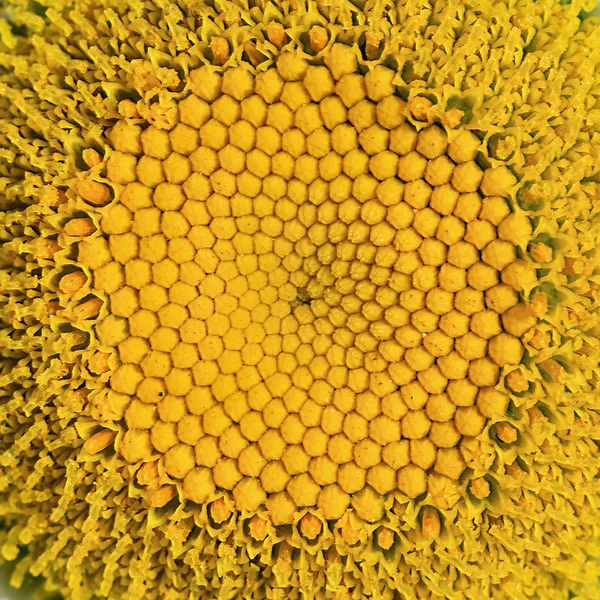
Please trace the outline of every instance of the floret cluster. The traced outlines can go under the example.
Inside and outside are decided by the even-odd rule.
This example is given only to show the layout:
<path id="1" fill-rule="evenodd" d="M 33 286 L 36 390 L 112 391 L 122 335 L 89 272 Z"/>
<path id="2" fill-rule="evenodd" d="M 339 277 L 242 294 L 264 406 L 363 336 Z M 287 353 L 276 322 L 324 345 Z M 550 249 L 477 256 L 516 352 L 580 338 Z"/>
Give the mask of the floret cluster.
<path id="1" fill-rule="evenodd" d="M 596 20 L 579 20 L 586 1 L 459 4 L 410 0 L 394 3 L 261 2 L 94 2 L 53 0 L 24 9 L 19 0 L 11 0 L 8 21 L 0 21 L 0 319 L 0 549 L 2 560 L 17 560 L 11 582 L 18 586 L 30 575 L 44 577 L 44 589 L 74 599 L 385 598 L 503 598 L 596 599 L 598 575 L 598 384 L 599 229 L 598 206 L 600 28 Z"/>
<path id="2" fill-rule="evenodd" d="M 190 91 L 163 120 L 144 123 L 131 100 L 119 104 L 124 117 L 108 133 L 112 148 L 105 161 L 107 178 L 119 198 L 104 208 L 110 197 L 107 188 L 85 178 L 78 185 L 85 201 L 101 206 L 100 235 L 78 243 L 78 261 L 94 273 L 93 289 L 107 294 L 109 315 L 95 326 L 100 343 L 118 349 L 118 364 L 109 377 L 111 392 L 121 398 L 127 430 L 117 448 L 126 460 L 174 480 L 182 480 L 183 497 L 202 504 L 224 489 L 232 493 L 237 510 L 255 511 L 265 502 L 275 525 L 292 523 L 297 508 L 318 507 L 325 519 L 340 519 L 357 493 L 381 498 L 371 505 L 353 500 L 361 517 L 381 519 L 385 494 L 397 489 L 411 499 L 429 493 L 437 505 L 449 508 L 459 499 L 456 483 L 467 467 L 459 446 L 493 426 L 508 444 L 516 440 L 516 430 L 504 422 L 509 396 L 495 389 L 501 368 L 521 363 L 524 351 L 513 315 L 524 276 L 536 277 L 517 256 L 508 194 L 518 180 L 506 167 L 482 169 L 476 161 L 481 140 L 466 130 L 449 143 L 446 131 L 436 124 L 417 129 L 406 117 L 419 110 L 394 94 L 394 71 L 381 65 L 362 76 L 351 71 L 351 47 L 332 47 L 332 68 L 311 65 L 295 55 L 283 55 L 276 68 L 254 77 L 241 66 L 220 74 L 206 67 L 190 72 Z M 177 494 L 174 485 L 149 486 L 149 504 L 162 507 Z M 479 495 L 488 496 L 490 487 L 481 480 Z"/>

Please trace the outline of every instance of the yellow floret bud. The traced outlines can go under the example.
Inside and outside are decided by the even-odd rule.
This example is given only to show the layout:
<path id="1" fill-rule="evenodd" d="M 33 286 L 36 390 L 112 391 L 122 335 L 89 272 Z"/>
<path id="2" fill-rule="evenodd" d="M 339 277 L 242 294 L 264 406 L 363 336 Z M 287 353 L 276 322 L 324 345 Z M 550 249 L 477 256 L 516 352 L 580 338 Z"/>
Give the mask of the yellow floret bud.
<path id="1" fill-rule="evenodd" d="M 469 361 L 462 357 L 459 352 L 453 351 L 448 354 L 438 359 L 437 363 L 444 376 L 451 380 L 464 378 L 467 374 L 469 366 Z"/>
<path id="2" fill-rule="evenodd" d="M 448 150 L 448 154 L 453 161 L 457 163 L 466 163 L 475 159 L 477 155 L 481 143 L 478 137 L 473 132 L 467 131 L 463 131 L 449 143 Z"/>
<path id="3" fill-rule="evenodd" d="M 130 155 L 119 152 L 113 152 L 110 156 L 106 166 L 107 170 L 107 175 L 110 181 L 123 185 L 130 183 L 136 180 L 136 171 L 137 161 L 135 157 Z"/>
<path id="4" fill-rule="evenodd" d="M 528 242 L 533 230 L 531 222 L 527 214 L 520 212 L 509 214 L 498 226 L 498 238 L 511 242 L 516 245 L 521 245 L 526 239 Z"/>
<path id="5" fill-rule="evenodd" d="M 537 276 L 535 267 L 523 260 L 517 260 L 506 266 L 502 271 L 502 281 L 513 288 L 518 291 L 529 290 L 537 283 Z"/>
<path id="6" fill-rule="evenodd" d="M 517 179 L 513 173 L 505 166 L 501 166 L 499 167 L 487 169 L 481 182 L 481 191 L 487 196 L 499 196 L 506 197 L 511 189 L 516 185 Z"/>
<path id="7" fill-rule="evenodd" d="M 366 73 L 365 78 L 365 83 L 368 97 L 376 102 L 394 94 L 394 86 L 393 82 L 395 75 L 394 71 L 391 69 L 382 65 L 377 65 Z"/>
<path id="8" fill-rule="evenodd" d="M 482 207 L 479 216 L 479 218 L 489 221 L 494 225 L 497 226 L 507 217 L 511 214 L 510 208 L 505 199 L 499 196 L 492 196 L 486 197 L 482 200 Z"/>
<path id="9" fill-rule="evenodd" d="M 409 151 L 398 160 L 398 177 L 406 182 L 411 182 L 422 178 L 425 174 L 427 166 L 427 160 L 419 153 L 415 151 Z"/>
<path id="10" fill-rule="evenodd" d="M 425 174 L 425 178 L 431 185 L 436 186 L 448 185 L 452 178 L 455 166 L 453 162 L 444 155 L 429 161 L 427 167 Z"/>
<path id="11" fill-rule="evenodd" d="M 491 493 L 491 489 L 490 485 L 486 479 L 482 478 L 477 478 L 470 481 L 469 488 L 470 492 L 477 498 L 481 500 L 488 497 Z"/>
<path id="12" fill-rule="evenodd" d="M 502 270 L 503 269 L 516 260 L 515 246 L 508 242 L 501 240 L 492 240 L 483 250 L 481 254 L 482 259 L 489 265 L 498 270 Z"/>
<path id="13" fill-rule="evenodd" d="M 383 98 L 377 103 L 377 120 L 380 125 L 388 130 L 392 130 L 398 127 L 403 123 L 405 118 L 404 115 L 405 102 L 395 95 L 391 95 Z"/>
<path id="14" fill-rule="evenodd" d="M 519 338 L 523 336 L 528 331 L 537 323 L 537 318 L 532 312 L 530 306 L 523 304 L 517 304 L 506 310 L 502 315 L 502 324 L 505 330 L 510 334 Z"/>
<path id="15" fill-rule="evenodd" d="M 474 245 L 468 242 L 462 240 L 451 245 L 448 249 L 448 262 L 452 265 L 461 269 L 467 269 L 478 263 L 479 259 L 479 253 Z"/>
<path id="16" fill-rule="evenodd" d="M 434 188 L 431 196 L 430 207 L 441 215 L 446 215 L 442 221 L 445 225 L 441 227 L 438 233 L 438 237 L 444 241 L 442 236 L 455 238 L 454 242 L 461 238 L 464 231 L 464 225 L 455 217 L 449 217 L 454 210 L 460 195 L 449 183 L 444 184 Z"/>
<path id="17" fill-rule="evenodd" d="M 300 81 L 306 73 L 308 67 L 308 63 L 305 58 L 293 53 L 285 53 L 280 55 L 277 61 L 277 71 L 285 81 Z M 279 23 L 271 22 L 267 28 L 270 31 L 269 36 L 280 35 L 275 33 L 281 25 Z M 276 41 L 271 40 L 273 44 Z"/>
<path id="18" fill-rule="evenodd" d="M 465 315 L 453 309 L 452 311 L 442 316 L 440 320 L 440 329 L 449 336 L 455 338 L 467 333 L 469 329 L 469 318 Z"/>
<path id="19" fill-rule="evenodd" d="M 167 473 L 174 478 L 182 479 L 192 470 L 195 465 L 194 452 L 192 447 L 186 444 L 179 443 L 175 445 L 166 452 L 164 459 L 164 466 Z"/>
<path id="20" fill-rule="evenodd" d="M 485 291 L 496 285 L 499 281 L 498 271 L 492 266 L 480 262 L 473 265 L 468 269 L 467 276 L 467 280 L 470 287 L 480 291 Z"/>
<path id="21" fill-rule="evenodd" d="M 420 439 L 425 437 L 429 431 L 431 424 L 431 422 L 424 410 L 410 410 L 402 419 L 402 436 L 409 439 Z"/>
<path id="22" fill-rule="evenodd" d="M 334 43 L 331 47 L 325 61 L 335 80 L 338 81 L 345 75 L 350 73 L 354 73 L 356 69 L 357 59 L 356 49 L 352 46 L 341 43 Z"/>
<path id="23" fill-rule="evenodd" d="M 475 253 L 468 246 L 458 247 L 454 243 L 448 252 L 448 258 L 449 262 L 441 265 L 438 276 L 439 287 L 444 291 L 454 293 L 464 291 L 467 287 L 467 272 L 465 268 L 460 268 L 454 264 L 456 263 L 469 266 Z M 450 265 L 450 259 L 454 263 Z M 461 252 L 466 249 L 466 253 Z M 468 257 L 471 253 L 471 258 Z"/>
<path id="24" fill-rule="evenodd" d="M 481 414 L 476 406 L 472 406 L 468 407 L 460 407 L 458 408 L 454 417 L 454 422 L 457 429 L 462 435 L 473 437 L 477 436 L 483 431 L 486 421 L 485 417 Z"/>
<path id="25" fill-rule="evenodd" d="M 477 359 L 470 363 L 468 376 L 472 383 L 480 387 L 493 386 L 498 382 L 499 370 L 492 360 L 486 357 L 486 358 Z"/>
<path id="26" fill-rule="evenodd" d="M 207 468 L 195 468 L 188 472 L 184 479 L 183 488 L 185 494 L 191 501 L 199 504 L 205 502 L 216 489 L 211 471 Z"/>
<path id="27" fill-rule="evenodd" d="M 501 423 L 494 426 L 495 433 L 498 439 L 502 442 L 509 444 L 515 442 L 518 438 L 518 434 L 516 429 L 511 425 L 507 423 Z"/>
<path id="28" fill-rule="evenodd" d="M 432 159 L 441 156 L 445 153 L 448 146 L 448 138 L 446 132 L 441 128 L 436 125 L 432 125 L 420 131 L 418 140 L 417 151 L 419 152 L 428 159 Z"/>
<path id="29" fill-rule="evenodd" d="M 151 429 L 157 419 L 156 412 L 156 407 L 150 404 L 143 403 L 136 399 L 134 399 L 125 412 L 125 417 L 127 425 L 130 429 Z"/>
<path id="30" fill-rule="evenodd" d="M 404 123 L 390 132 L 390 140 L 389 149 L 400 156 L 405 156 L 417 149 L 418 138 L 418 133 L 410 124 Z"/>
<path id="31" fill-rule="evenodd" d="M 235 460 L 227 458 L 223 458 L 217 462 L 212 471 L 214 482 L 218 487 L 228 490 L 233 490 L 243 476 L 238 467 Z M 198 460 L 198 445 L 196 448 L 196 457 Z"/>
<path id="32" fill-rule="evenodd" d="M 443 448 L 438 451 L 434 468 L 435 471 L 453 480 L 458 480 L 466 468 L 466 464 L 458 448 Z"/>
<path id="33" fill-rule="evenodd" d="M 416 498 L 427 491 L 427 476 L 425 471 L 416 465 L 412 464 L 402 468 L 398 472 L 398 489 L 411 498 Z"/>
<path id="34" fill-rule="evenodd" d="M 303 79 L 303 83 L 311 98 L 314 102 L 318 102 L 333 93 L 335 88 L 335 83 L 328 69 L 323 66 L 317 66 L 309 65 Z"/>
<path id="35" fill-rule="evenodd" d="M 326 519 L 337 519 L 341 518 L 350 503 L 350 496 L 341 489 L 339 485 L 334 484 L 329 486 L 324 487 L 319 494 L 317 503 L 319 508 L 323 511 L 323 514 Z"/>
<path id="36" fill-rule="evenodd" d="M 260 485 L 260 482 L 254 478 L 244 478 L 236 485 L 233 491 L 233 497 L 239 510 L 250 511 L 256 511 L 261 504 L 266 500 L 266 494 Z"/>
<path id="37" fill-rule="evenodd" d="M 135 463 L 148 458 L 152 455 L 153 451 L 149 433 L 144 430 L 133 429 L 133 430 L 126 431 L 119 446 L 119 451 L 125 460 L 130 463 Z"/>
<path id="38" fill-rule="evenodd" d="M 427 438 L 410 441 L 410 462 L 425 470 L 432 468 L 435 463 L 438 450 L 436 446 Z"/>
<path id="39" fill-rule="evenodd" d="M 508 407 L 510 399 L 506 394 L 492 387 L 487 387 L 480 389 L 480 390 L 477 396 L 477 406 L 480 412 L 485 416 L 489 418 L 496 418 L 504 416 Z"/>
<path id="40" fill-rule="evenodd" d="M 457 445 L 460 440 L 461 434 L 457 429 L 453 421 L 448 421 L 444 422 L 433 422 L 431 428 L 429 438 L 432 443 L 439 448 L 452 448 Z"/>
<path id="41" fill-rule="evenodd" d="M 523 346 L 520 340 L 516 337 L 506 333 L 502 333 L 492 338 L 489 342 L 489 356 L 500 366 L 519 364 L 523 356 L 524 350 Z"/>
<path id="42" fill-rule="evenodd" d="M 480 167 L 474 161 L 470 161 L 458 165 L 454 170 L 452 178 L 452 184 L 456 190 L 462 193 L 472 192 L 476 192 L 483 180 L 484 174 Z"/>
<path id="43" fill-rule="evenodd" d="M 213 469 L 221 457 L 221 453 L 218 444 L 218 438 L 210 436 L 205 436 L 199 440 L 195 447 L 195 459 L 197 464 L 203 466 Z"/>
<path id="44" fill-rule="evenodd" d="M 469 223 L 477 218 L 480 212 L 482 203 L 481 198 L 477 192 L 470 192 L 468 193 L 460 194 L 454 210 L 454 215 L 466 222 Z"/>
<path id="45" fill-rule="evenodd" d="M 143 131 L 141 135 L 141 142 L 144 155 L 162 160 L 166 159 L 172 150 L 168 133 L 152 125 Z"/>
<path id="46" fill-rule="evenodd" d="M 340 467 L 338 474 L 338 484 L 347 494 L 354 494 L 362 489 L 366 482 L 366 469 L 360 467 L 353 462 L 349 462 Z"/>

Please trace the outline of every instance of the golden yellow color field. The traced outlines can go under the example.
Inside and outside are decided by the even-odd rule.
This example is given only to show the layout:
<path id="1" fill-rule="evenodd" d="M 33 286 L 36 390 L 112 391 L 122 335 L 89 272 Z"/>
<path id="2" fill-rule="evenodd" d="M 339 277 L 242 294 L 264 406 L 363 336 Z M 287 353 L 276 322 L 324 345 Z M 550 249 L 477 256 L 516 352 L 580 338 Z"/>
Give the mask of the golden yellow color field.
<path id="1" fill-rule="evenodd" d="M 600 595 L 599 237 L 600 233 L 600 21 L 583 14 L 594 2 L 413 0 L 364 2 L 239 0 L 143 1 L 8 0 L 0 34 L 0 558 L 15 563 L 11 581 L 16 586 L 40 575 L 39 597 L 181 600 L 288 599 L 388 600 L 593 599 Z"/>

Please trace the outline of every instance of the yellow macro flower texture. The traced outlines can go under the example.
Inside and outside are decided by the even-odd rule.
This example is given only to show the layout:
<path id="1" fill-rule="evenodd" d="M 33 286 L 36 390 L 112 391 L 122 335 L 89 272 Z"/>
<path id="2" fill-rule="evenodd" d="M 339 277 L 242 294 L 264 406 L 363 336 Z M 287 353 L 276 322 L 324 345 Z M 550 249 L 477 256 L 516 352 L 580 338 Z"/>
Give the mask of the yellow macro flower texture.
<path id="1" fill-rule="evenodd" d="M 243 1 L 9 1 L 0 25 L 0 415 L 0 557 L 13 562 L 13 586 L 41 576 L 40 597 L 57 592 L 70 599 L 435 599 L 597 599 L 600 540 L 599 298 L 600 20 L 583 16 L 594 2 L 406 0 L 395 2 Z"/>

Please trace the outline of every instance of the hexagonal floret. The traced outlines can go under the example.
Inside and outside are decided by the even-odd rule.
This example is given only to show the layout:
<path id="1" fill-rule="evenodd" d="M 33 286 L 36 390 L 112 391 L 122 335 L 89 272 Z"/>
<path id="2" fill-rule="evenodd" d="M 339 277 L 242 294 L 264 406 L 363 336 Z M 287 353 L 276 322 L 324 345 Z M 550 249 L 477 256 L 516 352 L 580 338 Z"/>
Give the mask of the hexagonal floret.
<path id="1" fill-rule="evenodd" d="M 311 64 L 308 68 L 303 81 L 304 86 L 313 101 L 318 102 L 327 96 L 332 94 L 335 89 L 335 84 L 329 70 L 323 66 L 312 66 Z"/>
<path id="2" fill-rule="evenodd" d="M 240 120 L 232 125 L 229 129 L 229 137 L 230 143 L 244 151 L 248 152 L 254 148 L 256 139 L 256 129 L 252 124 L 244 120 Z"/>
<path id="3" fill-rule="evenodd" d="M 228 144 L 218 152 L 218 157 L 221 167 L 230 173 L 237 174 L 241 173 L 245 167 L 245 154 L 241 149 L 231 144 Z"/>
<path id="4" fill-rule="evenodd" d="M 200 130 L 200 141 L 202 145 L 217 150 L 222 148 L 227 144 L 228 138 L 228 131 L 226 125 L 215 119 L 211 119 L 204 124 Z M 197 148 L 193 148 L 192 151 L 196 149 Z"/>
<path id="5" fill-rule="evenodd" d="M 210 105 L 205 101 L 194 94 L 190 94 L 188 97 L 180 101 L 178 105 L 179 111 L 179 118 L 181 122 L 194 128 L 199 129 L 204 123 L 210 119 Z"/>
<path id="6" fill-rule="evenodd" d="M 198 131 L 191 127 L 180 122 L 169 134 L 171 145 L 174 151 L 187 156 L 191 154 L 198 146 Z"/>
<path id="7" fill-rule="evenodd" d="M 188 158 L 181 154 L 173 152 L 163 162 L 163 167 L 166 179 L 170 182 L 176 184 L 182 184 L 190 175 L 192 170 L 190 162 Z"/>

